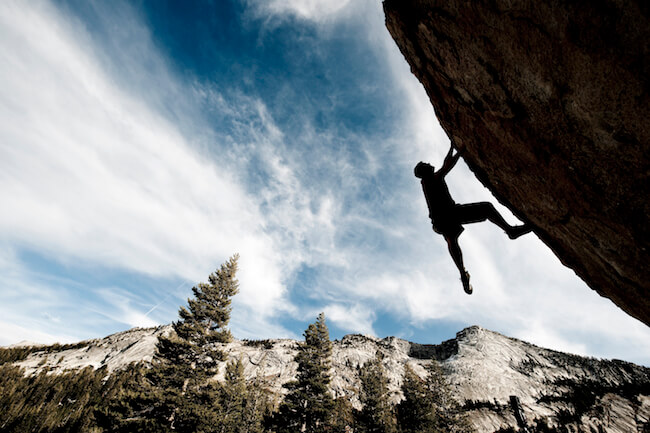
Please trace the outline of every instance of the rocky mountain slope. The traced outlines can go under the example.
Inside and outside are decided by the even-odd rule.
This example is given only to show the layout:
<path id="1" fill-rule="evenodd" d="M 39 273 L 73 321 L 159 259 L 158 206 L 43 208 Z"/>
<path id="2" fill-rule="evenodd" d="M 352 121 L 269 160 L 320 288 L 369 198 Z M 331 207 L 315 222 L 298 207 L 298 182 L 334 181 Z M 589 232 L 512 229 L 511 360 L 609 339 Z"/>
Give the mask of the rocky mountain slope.
<path id="1" fill-rule="evenodd" d="M 384 0 L 386 25 L 415 75 L 424 86 L 442 126 L 478 179 L 505 205 L 520 218 L 533 224 L 537 235 L 548 245 L 565 265 L 573 269 L 592 289 L 611 300 L 628 313 L 650 325 L 650 200 L 650 24 L 650 10 L 646 1 L 597 0 L 591 2 L 486 0 Z"/>
<path id="2" fill-rule="evenodd" d="M 552 424 L 572 422 L 586 429 L 603 427 L 607 432 L 632 432 L 644 425 L 650 426 L 650 369 L 621 361 L 605 361 L 565 354 L 545 349 L 475 326 L 459 332 L 456 338 L 437 345 L 416 344 L 394 337 L 380 339 L 358 335 L 349 335 L 333 343 L 333 373 L 332 390 L 336 396 L 345 396 L 358 406 L 359 368 L 379 351 L 383 354 L 393 401 L 401 399 L 399 390 L 405 365 L 411 365 L 418 374 L 424 374 L 423 365 L 433 358 L 440 362 L 457 399 L 470 411 L 470 418 L 479 432 L 493 432 L 501 428 L 518 425 L 508 400 L 513 396 L 518 397 L 526 419 L 530 422 L 537 418 L 545 418 Z M 88 365 L 98 368 L 104 366 L 110 371 L 136 361 L 150 362 L 158 336 L 172 331 L 169 326 L 148 329 L 136 329 L 112 335 L 103 339 L 90 340 L 58 352 L 35 352 L 19 363 L 28 375 L 46 369 L 54 374 Z M 279 397 L 283 392 L 282 384 L 294 378 L 297 366 L 293 361 L 298 341 L 281 339 L 258 341 L 235 340 L 224 347 L 230 358 L 242 358 L 247 377 L 262 377 Z"/>

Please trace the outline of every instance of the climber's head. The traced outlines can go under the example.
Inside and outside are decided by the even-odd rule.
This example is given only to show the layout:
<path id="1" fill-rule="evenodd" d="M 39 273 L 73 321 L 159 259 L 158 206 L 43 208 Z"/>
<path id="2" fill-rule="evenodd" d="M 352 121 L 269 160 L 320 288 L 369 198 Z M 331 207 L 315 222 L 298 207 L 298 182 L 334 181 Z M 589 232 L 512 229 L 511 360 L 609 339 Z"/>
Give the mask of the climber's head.
<path id="1" fill-rule="evenodd" d="M 431 175 L 435 173 L 434 167 L 427 163 L 423 162 L 419 162 L 415 167 L 414 171 L 414 175 L 419 178 L 422 178 L 428 175 Z"/>

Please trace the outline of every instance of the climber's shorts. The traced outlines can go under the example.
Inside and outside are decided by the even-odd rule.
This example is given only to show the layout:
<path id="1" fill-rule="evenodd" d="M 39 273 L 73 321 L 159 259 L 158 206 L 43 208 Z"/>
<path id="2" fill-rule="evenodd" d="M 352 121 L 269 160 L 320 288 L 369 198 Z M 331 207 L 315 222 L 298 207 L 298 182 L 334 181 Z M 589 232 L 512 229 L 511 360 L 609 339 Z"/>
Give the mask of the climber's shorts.
<path id="1" fill-rule="evenodd" d="M 464 230 L 462 225 L 454 221 L 441 221 L 437 220 L 433 222 L 433 230 L 437 233 L 450 238 L 457 238 Z"/>

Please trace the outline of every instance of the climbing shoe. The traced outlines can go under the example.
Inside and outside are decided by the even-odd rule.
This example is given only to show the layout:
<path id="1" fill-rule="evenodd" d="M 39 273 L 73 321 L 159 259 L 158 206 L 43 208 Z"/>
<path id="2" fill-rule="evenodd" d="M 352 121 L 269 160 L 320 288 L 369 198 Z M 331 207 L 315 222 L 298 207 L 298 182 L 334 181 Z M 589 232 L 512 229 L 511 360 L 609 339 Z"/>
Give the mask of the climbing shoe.
<path id="1" fill-rule="evenodd" d="M 532 231 L 532 227 L 528 224 L 524 224 L 519 226 L 514 227 L 507 232 L 508 235 L 510 239 L 515 239 Z"/>
<path id="2" fill-rule="evenodd" d="M 468 272 L 464 270 L 464 274 L 463 278 L 461 278 L 464 290 L 467 294 L 472 294 L 473 292 L 473 288 L 471 284 L 469 282 L 470 276 Z"/>

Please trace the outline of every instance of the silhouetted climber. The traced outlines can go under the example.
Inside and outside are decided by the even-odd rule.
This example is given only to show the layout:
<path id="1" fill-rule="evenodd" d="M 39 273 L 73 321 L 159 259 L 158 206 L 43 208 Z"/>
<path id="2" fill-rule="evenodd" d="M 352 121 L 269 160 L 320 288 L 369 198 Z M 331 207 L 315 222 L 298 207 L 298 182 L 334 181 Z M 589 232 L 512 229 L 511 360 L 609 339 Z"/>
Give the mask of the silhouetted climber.
<path id="1" fill-rule="evenodd" d="M 503 229 L 510 238 L 514 239 L 533 230 L 528 225 L 512 226 L 507 223 L 490 202 L 463 204 L 457 204 L 451 196 L 444 178 L 458 161 L 460 155 L 457 151 L 454 155 L 453 145 L 449 151 L 440 170 L 436 171 L 429 163 L 419 162 L 414 169 L 415 176 L 420 178 L 423 190 L 429 210 L 429 215 L 435 232 L 444 236 L 447 242 L 450 253 L 461 274 L 461 280 L 466 293 L 471 294 L 473 290 L 469 282 L 469 274 L 464 267 L 462 253 L 458 243 L 458 237 L 464 230 L 463 225 L 488 220 Z"/>

